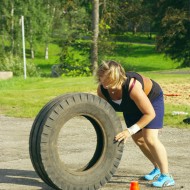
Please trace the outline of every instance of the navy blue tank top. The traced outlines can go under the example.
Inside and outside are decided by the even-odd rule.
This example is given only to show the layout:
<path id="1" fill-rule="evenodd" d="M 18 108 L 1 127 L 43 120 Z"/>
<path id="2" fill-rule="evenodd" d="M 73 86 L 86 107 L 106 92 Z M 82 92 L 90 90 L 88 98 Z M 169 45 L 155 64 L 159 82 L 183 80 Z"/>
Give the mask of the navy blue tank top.
<path id="1" fill-rule="evenodd" d="M 138 80 L 142 85 L 144 91 L 144 87 L 143 78 L 138 73 L 134 72 L 126 72 L 126 76 L 127 78 L 123 85 L 122 86 L 122 100 L 121 104 L 118 104 L 114 102 L 113 101 L 111 98 L 107 89 L 103 88 L 102 84 L 101 87 L 101 91 L 107 100 L 115 110 L 115 111 L 119 112 L 123 112 L 129 114 L 133 114 L 137 115 L 141 114 L 141 112 L 138 108 L 135 103 L 130 97 L 128 90 L 129 89 L 129 85 L 131 78 L 136 78 L 134 79 Z M 161 87 L 156 82 L 152 80 L 153 83 L 152 88 L 149 94 L 148 95 L 149 100 L 152 101 L 159 95 L 162 91 Z"/>

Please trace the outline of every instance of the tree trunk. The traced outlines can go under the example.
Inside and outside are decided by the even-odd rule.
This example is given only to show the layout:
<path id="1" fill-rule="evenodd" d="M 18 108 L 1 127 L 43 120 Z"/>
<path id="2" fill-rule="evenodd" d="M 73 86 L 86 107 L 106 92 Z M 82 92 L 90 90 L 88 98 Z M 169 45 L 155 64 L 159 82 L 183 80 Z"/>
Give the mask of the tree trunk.
<path id="1" fill-rule="evenodd" d="M 92 30 L 93 34 L 92 41 L 91 54 L 91 58 L 92 72 L 93 76 L 95 75 L 98 67 L 98 43 L 99 27 L 99 0 L 93 0 L 92 3 L 93 7 L 92 16 Z"/>
<path id="2" fill-rule="evenodd" d="M 31 55 L 31 59 L 34 59 L 34 52 L 32 40 L 30 40 L 30 49 Z"/>
<path id="3" fill-rule="evenodd" d="M 13 54 L 14 52 L 14 5 L 15 4 L 11 3 L 11 48 Z"/>
<path id="4" fill-rule="evenodd" d="M 32 46 L 31 49 L 31 58 L 34 59 L 34 50 Z"/>
<path id="5" fill-rule="evenodd" d="M 47 61 L 49 57 L 48 44 L 48 43 L 46 43 L 45 52 L 45 58 Z"/>
<path id="6" fill-rule="evenodd" d="M 137 32 L 137 26 L 138 25 L 134 24 L 133 29 L 133 34 L 134 36 Z"/>
<path id="7" fill-rule="evenodd" d="M 3 32 L 2 39 L 2 50 L 4 53 L 5 49 L 5 41 L 4 34 Z"/>

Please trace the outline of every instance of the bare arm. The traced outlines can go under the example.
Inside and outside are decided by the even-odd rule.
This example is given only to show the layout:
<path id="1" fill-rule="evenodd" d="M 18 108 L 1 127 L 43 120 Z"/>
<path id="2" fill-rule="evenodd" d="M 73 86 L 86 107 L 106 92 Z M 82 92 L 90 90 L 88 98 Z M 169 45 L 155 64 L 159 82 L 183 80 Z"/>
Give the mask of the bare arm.
<path id="1" fill-rule="evenodd" d="M 140 130 L 141 129 L 143 128 L 154 119 L 155 115 L 155 112 L 151 103 L 147 96 L 144 92 L 142 88 L 142 86 L 140 82 L 138 81 L 137 80 L 132 90 L 131 91 L 130 96 L 131 98 L 135 103 L 139 109 L 143 114 L 143 115 L 140 119 L 136 124 L 137 124 L 137 131 L 139 127 Z M 120 141 L 124 140 L 125 143 L 127 139 L 127 138 L 131 136 L 130 131 L 127 129 L 122 132 L 116 135 L 115 140 L 120 142 Z M 129 88 L 129 90 L 132 84 L 134 79 L 130 81 Z"/>
<path id="2" fill-rule="evenodd" d="M 153 107 L 150 101 L 147 96 L 144 92 L 142 88 L 142 86 L 140 82 L 138 81 L 136 81 L 135 85 L 132 90 L 130 94 L 131 99 L 133 100 L 139 109 L 143 114 L 143 115 L 140 119 L 136 124 L 141 128 L 143 128 L 154 119 L 155 115 L 155 112 Z"/>

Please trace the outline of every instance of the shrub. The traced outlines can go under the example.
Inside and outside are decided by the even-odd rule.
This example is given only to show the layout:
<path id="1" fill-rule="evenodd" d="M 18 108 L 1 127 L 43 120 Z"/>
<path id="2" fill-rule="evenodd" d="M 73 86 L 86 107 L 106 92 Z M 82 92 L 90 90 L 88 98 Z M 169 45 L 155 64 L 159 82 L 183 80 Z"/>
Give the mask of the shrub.
<path id="1" fill-rule="evenodd" d="M 63 51 L 60 57 L 60 62 L 61 62 L 58 66 L 60 75 L 65 76 L 70 76 L 74 77 L 79 76 L 91 76 L 90 63 L 88 55 L 88 53 L 84 51 L 75 51 L 74 48 L 70 47 L 69 47 Z"/>
<path id="2" fill-rule="evenodd" d="M 23 60 L 18 56 L 14 56 L 13 54 L 9 53 L 8 54 L 4 54 L 0 59 L 0 71 L 12 71 L 14 76 L 22 76 L 23 74 Z M 30 62 L 29 64 L 28 62 L 26 66 L 27 76 L 39 76 L 40 74 L 39 70 L 34 64 Z"/>

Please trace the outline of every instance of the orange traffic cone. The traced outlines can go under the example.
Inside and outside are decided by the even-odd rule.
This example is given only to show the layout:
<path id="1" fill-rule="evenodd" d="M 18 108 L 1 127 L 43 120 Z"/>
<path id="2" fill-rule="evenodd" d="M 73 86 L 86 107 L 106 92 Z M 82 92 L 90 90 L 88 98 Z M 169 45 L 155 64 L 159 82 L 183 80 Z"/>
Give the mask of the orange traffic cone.
<path id="1" fill-rule="evenodd" d="M 132 181 L 130 185 L 130 190 L 140 190 L 140 188 L 138 182 L 139 181 Z"/>

